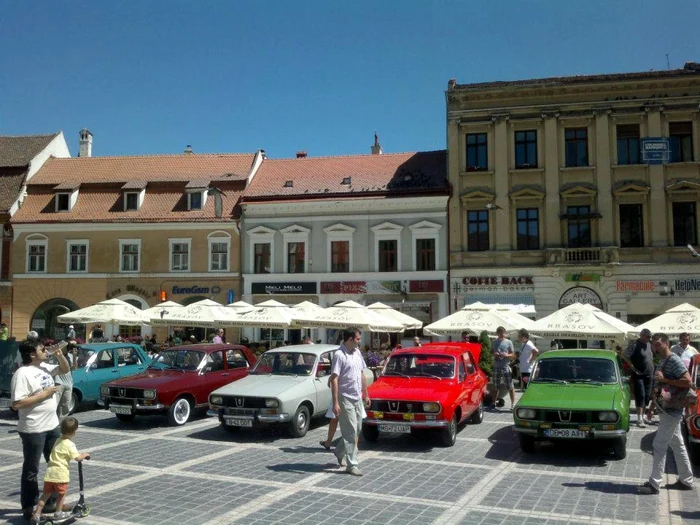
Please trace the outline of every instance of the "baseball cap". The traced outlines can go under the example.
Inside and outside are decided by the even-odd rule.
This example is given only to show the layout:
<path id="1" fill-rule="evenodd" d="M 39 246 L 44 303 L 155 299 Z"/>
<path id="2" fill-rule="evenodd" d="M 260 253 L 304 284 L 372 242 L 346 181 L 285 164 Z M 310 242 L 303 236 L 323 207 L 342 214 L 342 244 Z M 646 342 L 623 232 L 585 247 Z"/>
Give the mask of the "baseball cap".
<path id="1" fill-rule="evenodd" d="M 75 327 L 73 325 L 69 325 L 69 329 L 73 329 Z"/>

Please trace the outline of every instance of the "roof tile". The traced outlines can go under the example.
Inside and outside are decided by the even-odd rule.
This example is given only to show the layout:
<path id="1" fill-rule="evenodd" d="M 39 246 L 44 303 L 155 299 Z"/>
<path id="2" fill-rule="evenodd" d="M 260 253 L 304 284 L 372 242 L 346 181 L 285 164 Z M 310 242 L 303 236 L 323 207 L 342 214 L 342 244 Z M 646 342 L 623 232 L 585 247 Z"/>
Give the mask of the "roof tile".
<path id="1" fill-rule="evenodd" d="M 0 136 L 0 167 L 24 167 L 54 139 L 59 133 L 47 135 L 11 136 Z"/>

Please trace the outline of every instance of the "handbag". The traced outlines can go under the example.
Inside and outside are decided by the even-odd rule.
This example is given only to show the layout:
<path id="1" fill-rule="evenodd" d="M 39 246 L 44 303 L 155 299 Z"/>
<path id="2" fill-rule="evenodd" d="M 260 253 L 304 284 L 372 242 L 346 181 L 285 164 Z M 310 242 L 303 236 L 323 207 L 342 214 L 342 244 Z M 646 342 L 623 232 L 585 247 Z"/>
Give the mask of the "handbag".
<path id="1" fill-rule="evenodd" d="M 664 384 L 659 391 L 657 402 L 662 409 L 669 410 L 682 410 L 698 403 L 698 396 L 695 388 L 682 388 Z M 662 369 L 662 374 L 664 373 L 668 360 Z"/>

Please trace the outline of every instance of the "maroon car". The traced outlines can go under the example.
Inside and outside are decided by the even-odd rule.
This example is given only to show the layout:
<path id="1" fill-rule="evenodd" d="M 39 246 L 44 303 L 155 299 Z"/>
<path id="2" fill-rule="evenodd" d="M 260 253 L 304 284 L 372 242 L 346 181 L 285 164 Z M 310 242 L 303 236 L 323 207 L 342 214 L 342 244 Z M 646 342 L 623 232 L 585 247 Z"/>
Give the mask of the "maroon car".
<path id="1" fill-rule="evenodd" d="M 120 421 L 132 421 L 136 415 L 146 415 L 167 413 L 170 423 L 176 425 L 183 425 L 188 421 L 194 409 L 207 406 L 209 394 L 220 387 L 247 376 L 249 369 L 257 362 L 254 355 L 246 346 L 223 344 L 197 344 L 173 347 L 162 351 L 153 361 L 143 373 L 106 383 L 101 386 L 99 403 L 116 415 Z"/>

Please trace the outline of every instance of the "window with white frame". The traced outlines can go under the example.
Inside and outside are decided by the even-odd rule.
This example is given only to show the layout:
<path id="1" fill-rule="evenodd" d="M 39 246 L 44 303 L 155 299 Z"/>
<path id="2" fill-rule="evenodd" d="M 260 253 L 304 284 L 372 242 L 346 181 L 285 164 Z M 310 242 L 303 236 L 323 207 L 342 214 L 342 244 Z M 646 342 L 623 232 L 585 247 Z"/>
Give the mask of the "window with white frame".
<path id="1" fill-rule="evenodd" d="M 190 271 L 190 254 L 191 238 L 181 238 L 179 239 L 169 239 L 170 255 L 170 272 L 186 272 Z"/>
<path id="2" fill-rule="evenodd" d="M 37 234 L 28 237 L 26 241 L 26 271 L 29 273 L 46 273 L 47 269 L 48 238 L 43 235 Z"/>
<path id="3" fill-rule="evenodd" d="M 353 271 L 352 257 L 353 251 L 353 235 L 356 228 L 339 223 L 324 228 L 327 238 L 327 259 L 329 262 L 328 266 L 331 273 L 347 273 Z"/>
<path id="4" fill-rule="evenodd" d="M 439 233 L 442 228 L 442 225 L 428 221 L 422 221 L 409 227 L 412 235 L 412 258 L 414 271 L 432 271 L 439 268 L 438 252 L 439 240 Z"/>
<path id="5" fill-rule="evenodd" d="M 404 227 L 389 222 L 385 222 L 371 228 L 374 234 L 375 246 L 375 271 L 380 272 L 396 272 L 401 271 L 402 264 L 401 259 L 401 233 Z"/>
<path id="6" fill-rule="evenodd" d="M 203 210 L 206 200 L 206 191 L 200 190 L 193 191 L 189 191 L 187 194 L 188 211 Z"/>
<path id="7" fill-rule="evenodd" d="M 283 236 L 284 242 L 284 267 L 283 271 L 286 273 L 304 273 L 308 272 L 311 265 L 311 255 L 309 250 L 307 250 L 309 234 L 311 230 L 302 226 L 295 224 L 280 230 Z"/>
<path id="8" fill-rule="evenodd" d="M 88 271 L 89 240 L 67 240 L 67 272 L 72 273 L 84 273 Z"/>
<path id="9" fill-rule="evenodd" d="M 258 274 L 273 273 L 274 261 L 274 240 L 275 230 L 262 226 L 258 226 L 246 231 L 249 238 L 249 246 L 248 250 L 249 255 L 248 264 L 248 272 Z"/>
<path id="10" fill-rule="evenodd" d="M 140 259 L 141 239 L 119 239 L 120 249 L 120 272 L 140 272 Z"/>
<path id="11" fill-rule="evenodd" d="M 139 207 L 139 194 L 136 192 L 126 192 L 124 195 L 124 211 L 137 211 Z"/>
<path id="12" fill-rule="evenodd" d="M 224 272 L 229 271 L 229 257 L 231 241 L 231 237 L 228 233 L 221 231 L 211 233 L 208 237 L 209 255 L 209 263 L 208 267 L 210 272 Z"/>

